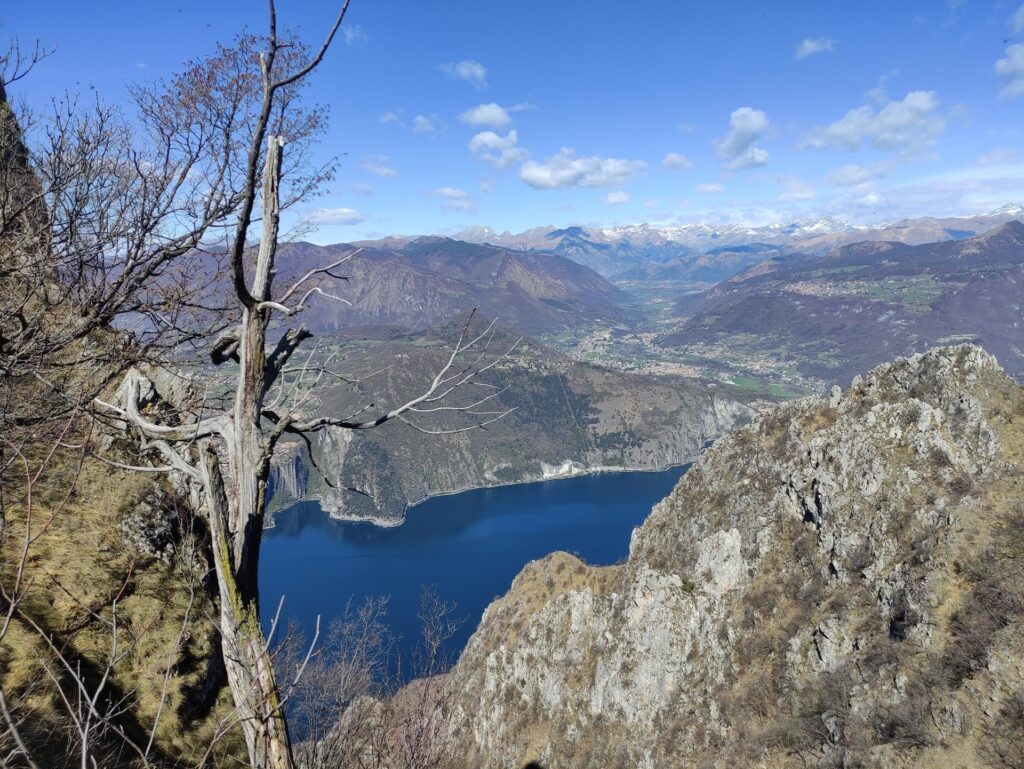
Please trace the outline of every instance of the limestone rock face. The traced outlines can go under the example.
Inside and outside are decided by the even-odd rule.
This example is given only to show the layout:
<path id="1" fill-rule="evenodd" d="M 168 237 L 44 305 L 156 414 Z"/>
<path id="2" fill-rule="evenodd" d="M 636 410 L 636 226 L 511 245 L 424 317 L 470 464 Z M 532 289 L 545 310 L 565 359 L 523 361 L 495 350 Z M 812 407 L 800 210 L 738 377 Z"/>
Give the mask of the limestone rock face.
<path id="1" fill-rule="evenodd" d="M 954 750 L 963 766 L 1018 766 L 1017 742 L 1024 744 L 1024 496 L 1019 470 L 1024 456 L 1024 393 L 981 348 L 961 346 L 933 350 L 877 368 L 845 392 L 796 401 L 766 412 L 707 451 L 634 534 L 626 563 L 597 569 L 561 552 L 527 566 L 507 594 L 490 606 L 452 674 L 462 695 L 451 722 L 465 754 L 484 767 L 517 766 L 534 759 L 552 767 L 617 766 L 940 766 Z"/>

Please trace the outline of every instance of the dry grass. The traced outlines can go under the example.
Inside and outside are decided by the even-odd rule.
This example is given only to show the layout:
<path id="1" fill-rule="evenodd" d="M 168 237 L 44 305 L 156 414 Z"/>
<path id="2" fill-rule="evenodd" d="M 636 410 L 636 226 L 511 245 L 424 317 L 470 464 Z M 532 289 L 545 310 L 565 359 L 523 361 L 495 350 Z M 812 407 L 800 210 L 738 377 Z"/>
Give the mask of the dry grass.
<path id="1" fill-rule="evenodd" d="M 125 544 L 119 530 L 120 516 L 152 486 L 152 477 L 119 471 L 95 461 L 85 461 L 66 505 L 62 505 L 78 462 L 73 457 L 58 457 L 51 472 L 40 480 L 32 512 L 31 531 L 39 536 L 31 547 L 25 573 L 31 580 L 19 609 L 54 639 L 68 660 L 80 661 L 86 670 L 102 671 L 110 659 L 113 630 L 112 601 L 117 598 L 116 621 L 119 657 L 113 668 L 112 690 L 127 699 L 129 711 L 123 720 L 129 730 L 148 736 L 159 710 L 160 718 L 154 743 L 157 755 L 186 764 L 203 752 L 212 738 L 213 716 L 188 724 L 185 699 L 189 688 L 197 685 L 213 652 L 213 604 L 200 585 L 201 575 L 189 558 L 175 556 L 169 564 L 139 554 Z M 29 708 L 36 735 L 44 739 L 52 728 L 60 732 L 64 710 L 52 680 L 46 676 L 44 666 L 59 672 L 53 654 L 26 621 L 16 619 L 0 646 L 0 676 L 9 698 L 28 693 L 22 707 Z M 2 579 L 10 587 L 25 531 L 25 508 L 8 487 L 7 527 L 2 544 Z M 64 746 L 51 737 L 49 747 L 55 765 Z M 223 713 L 227 703 L 223 695 L 213 713 Z"/>

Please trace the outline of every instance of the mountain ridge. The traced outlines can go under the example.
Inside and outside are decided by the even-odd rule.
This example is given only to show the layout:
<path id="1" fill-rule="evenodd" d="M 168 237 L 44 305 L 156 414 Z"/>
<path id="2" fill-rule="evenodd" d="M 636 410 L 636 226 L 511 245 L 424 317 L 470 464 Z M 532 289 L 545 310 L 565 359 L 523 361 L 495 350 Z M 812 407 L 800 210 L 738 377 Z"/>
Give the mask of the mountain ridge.
<path id="1" fill-rule="evenodd" d="M 532 334 L 561 329 L 583 321 L 624 321 L 623 292 L 585 266 L 557 254 L 516 251 L 486 244 L 473 244 L 436 236 L 427 236 L 401 241 L 365 242 L 340 269 L 347 273 L 343 278 L 324 276 L 320 284 L 325 292 L 342 300 L 313 295 L 303 319 L 315 332 L 334 332 L 350 326 L 374 325 L 424 329 L 475 307 L 492 318 L 497 316 L 524 333 Z M 294 242 L 281 250 L 280 271 L 284 282 L 356 250 L 353 244 L 316 245 Z"/>
<path id="2" fill-rule="evenodd" d="M 756 226 L 732 223 L 720 224 L 700 223 L 662 226 L 649 224 L 624 225 L 615 227 L 588 227 L 579 225 L 567 228 L 539 227 L 516 233 L 496 233 L 491 227 L 477 226 L 460 231 L 453 237 L 473 242 L 490 243 L 527 250 L 549 250 L 575 258 L 608 277 L 645 261 L 662 261 L 683 256 L 698 256 L 722 247 L 746 246 L 755 244 L 822 255 L 837 247 L 860 241 L 890 240 L 913 245 L 975 236 L 1001 224 L 1024 217 L 1024 206 L 1008 204 L 988 213 L 948 217 L 920 217 L 873 224 L 852 224 L 829 216 Z"/>
<path id="3" fill-rule="evenodd" d="M 634 533 L 625 564 L 594 568 L 559 552 L 525 566 L 508 593 L 491 604 L 451 676 L 460 701 L 451 722 L 463 753 L 486 768 L 536 762 L 552 766 L 720 766 L 919 767 L 940 766 L 1011 767 L 1024 758 L 1024 585 L 1019 562 L 1024 536 L 1024 512 L 1019 508 L 1024 458 L 1024 388 L 1012 382 L 991 356 L 974 346 L 939 348 L 881 366 L 826 399 L 808 398 L 777 407 L 715 443 Z"/>
<path id="4" fill-rule="evenodd" d="M 888 242 L 863 242 L 841 247 L 824 256 L 766 260 L 698 295 L 681 296 L 675 310 L 683 320 L 678 328 L 658 338 L 659 345 L 686 350 L 696 344 L 746 345 L 752 352 L 774 350 L 810 376 L 828 381 L 847 381 L 850 376 L 895 355 L 909 354 L 946 341 L 975 341 L 1000 358 L 1012 376 L 1024 377 L 1024 351 L 1020 341 L 1024 332 L 1024 224 L 1013 220 L 973 238 L 917 245 Z"/>

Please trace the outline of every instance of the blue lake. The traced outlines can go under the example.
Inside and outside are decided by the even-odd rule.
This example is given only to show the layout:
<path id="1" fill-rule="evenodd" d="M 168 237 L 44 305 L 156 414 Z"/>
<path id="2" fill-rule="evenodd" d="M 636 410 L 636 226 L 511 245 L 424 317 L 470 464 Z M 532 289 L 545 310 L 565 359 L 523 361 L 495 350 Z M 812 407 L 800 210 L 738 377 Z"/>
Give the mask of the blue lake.
<path id="1" fill-rule="evenodd" d="M 260 587 L 264 622 L 268 622 L 284 595 L 283 621 L 297 620 L 308 633 L 320 614 L 323 628 L 342 613 L 350 600 L 355 608 L 369 597 L 389 596 L 388 618 L 393 632 L 401 637 L 399 649 L 407 652 L 420 638 L 418 614 L 422 588 L 431 587 L 442 600 L 457 603 L 456 615 L 466 620 L 452 640 L 449 652 L 460 653 L 490 601 L 506 592 L 523 565 L 558 549 L 573 552 L 591 564 L 612 564 L 626 557 L 632 530 L 645 519 L 653 505 L 669 493 L 686 469 L 681 467 L 662 472 L 621 472 L 472 491 L 434 498 L 409 510 L 404 524 L 394 528 L 330 520 L 315 502 L 304 502 L 275 515 L 276 526 L 265 533 L 260 559 Z"/>

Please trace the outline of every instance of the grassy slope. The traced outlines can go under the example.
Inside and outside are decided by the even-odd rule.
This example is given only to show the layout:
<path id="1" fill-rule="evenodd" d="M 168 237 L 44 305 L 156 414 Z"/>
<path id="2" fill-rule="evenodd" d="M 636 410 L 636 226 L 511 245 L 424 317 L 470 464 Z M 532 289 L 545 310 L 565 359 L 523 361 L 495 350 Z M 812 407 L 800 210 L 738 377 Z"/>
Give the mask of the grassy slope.
<path id="1" fill-rule="evenodd" d="M 180 537 L 169 563 L 139 553 L 125 543 L 119 528 L 123 514 L 152 488 L 153 479 L 123 472 L 94 461 L 86 461 L 66 505 L 62 504 L 76 469 L 72 458 L 58 458 L 56 471 L 45 475 L 37 491 L 30 525 L 34 541 L 26 570 L 32 581 L 18 616 L 0 647 L 0 676 L 9 700 L 23 698 L 27 714 L 25 736 L 38 745 L 46 762 L 57 767 L 68 740 L 60 733 L 63 708 L 48 669 L 67 686 L 55 657 L 29 623 L 44 628 L 64 655 L 95 682 L 111 658 L 112 600 L 118 596 L 116 615 L 118 649 L 110 689 L 114 696 L 126 698 L 127 711 L 119 723 L 138 743 L 145 745 L 159 710 L 160 718 L 154 742 L 154 755 L 173 763 L 192 766 L 211 741 L 216 716 L 226 713 L 226 691 L 222 691 L 211 715 L 191 718 L 205 710 L 196 700 L 215 648 L 214 605 L 202 588 L 203 558 L 195 556 L 187 536 Z M 25 505 L 10 503 L 19 489 L 14 478 L 7 478 L 8 524 L 2 544 L 2 575 L 5 586 L 11 586 L 25 534 Z"/>

